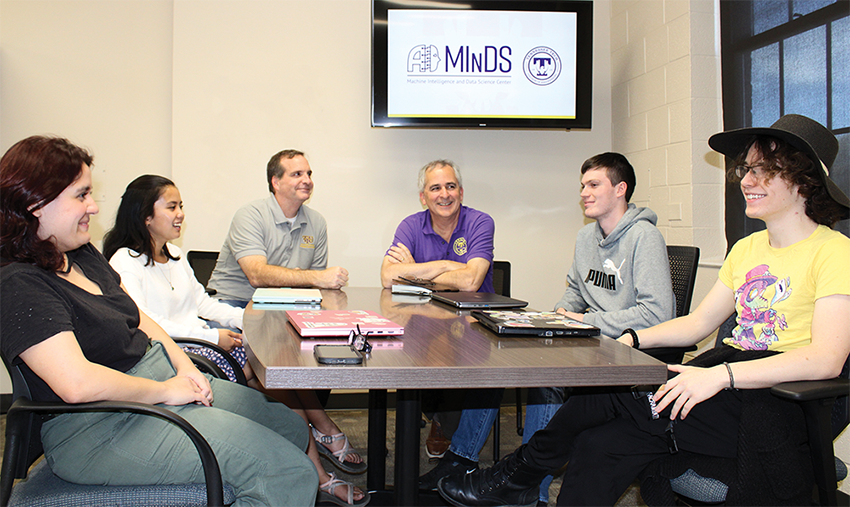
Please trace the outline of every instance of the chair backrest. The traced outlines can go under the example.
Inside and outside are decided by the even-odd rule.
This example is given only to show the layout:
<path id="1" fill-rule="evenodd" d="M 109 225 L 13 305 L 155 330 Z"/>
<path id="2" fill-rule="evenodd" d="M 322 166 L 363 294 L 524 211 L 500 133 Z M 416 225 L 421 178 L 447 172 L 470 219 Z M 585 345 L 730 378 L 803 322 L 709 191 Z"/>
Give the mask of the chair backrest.
<path id="1" fill-rule="evenodd" d="M 509 261 L 493 261 L 493 280 L 494 292 L 503 296 L 510 297 L 510 291 L 511 265 Z"/>
<path id="2" fill-rule="evenodd" d="M 699 247 L 668 245 L 667 250 L 670 268 L 673 289 L 676 299 L 676 317 L 680 317 L 689 313 L 695 282 L 700 252 Z"/>
<path id="3" fill-rule="evenodd" d="M 187 252 L 186 256 L 187 260 L 194 272 L 195 276 L 199 283 L 206 287 L 216 264 L 219 252 L 211 251 L 193 251 Z"/>

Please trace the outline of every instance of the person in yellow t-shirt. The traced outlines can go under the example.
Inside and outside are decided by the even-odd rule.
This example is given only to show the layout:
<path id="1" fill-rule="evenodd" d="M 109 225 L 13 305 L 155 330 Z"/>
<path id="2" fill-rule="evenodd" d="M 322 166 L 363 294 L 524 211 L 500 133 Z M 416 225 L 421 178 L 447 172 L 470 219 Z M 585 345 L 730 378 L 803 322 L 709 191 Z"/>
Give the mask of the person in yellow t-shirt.
<path id="1" fill-rule="evenodd" d="M 823 297 L 844 292 L 850 275 L 847 265 L 850 254 L 847 250 L 847 238 L 823 225 L 818 225 L 814 232 L 807 238 L 786 248 L 771 247 L 768 231 L 760 231 L 740 240 L 732 249 L 719 274 L 720 281 L 729 288 L 733 288 L 738 325 L 723 343 L 745 350 L 765 350 L 788 351 L 811 343 L 815 301 Z"/>
<path id="2" fill-rule="evenodd" d="M 764 221 L 766 228 L 739 241 L 726 258 L 715 285 L 693 313 L 643 330 L 625 329 L 618 340 L 637 349 L 690 346 L 700 342 L 737 311 L 737 326 L 723 345 L 701 354 L 686 365 L 669 365 L 670 379 L 654 392 L 574 392 L 543 430 L 536 432 L 530 441 L 489 469 L 441 478 L 438 492 L 454 506 L 536 505 L 540 478 L 567 464 L 557 505 L 613 505 L 629 485 L 656 459 L 684 450 L 693 455 L 736 459 L 739 451 L 738 437 L 746 438 L 749 466 L 729 467 L 733 479 L 725 500 L 730 504 L 799 505 L 811 501 L 811 471 L 800 465 L 799 442 L 804 441 L 801 409 L 771 395 L 768 388 L 781 382 L 826 379 L 838 376 L 850 352 L 850 239 L 830 229 L 840 219 L 850 218 L 850 200 L 827 175 L 839 151 L 839 143 L 830 130 L 808 117 L 786 114 L 769 128 L 749 128 L 720 133 L 709 138 L 710 147 L 736 161 L 728 179 L 740 183 L 748 217 Z M 770 460 L 756 455 L 759 449 L 770 449 Z M 683 463 L 694 466 L 693 458 Z M 750 469 L 766 468 L 753 474 Z"/>

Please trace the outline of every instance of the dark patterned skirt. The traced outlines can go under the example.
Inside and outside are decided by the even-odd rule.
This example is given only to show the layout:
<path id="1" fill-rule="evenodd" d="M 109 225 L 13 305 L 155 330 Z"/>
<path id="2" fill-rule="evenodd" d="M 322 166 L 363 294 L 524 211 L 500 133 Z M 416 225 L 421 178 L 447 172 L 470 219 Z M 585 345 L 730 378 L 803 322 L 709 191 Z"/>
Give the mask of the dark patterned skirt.
<path id="1" fill-rule="evenodd" d="M 193 353 L 206 358 L 214 362 L 227 376 L 229 380 L 235 382 L 236 378 L 232 368 L 225 358 L 211 349 L 204 347 L 181 347 L 184 351 Z M 241 367 L 244 367 L 247 361 L 246 351 L 242 345 L 229 350 L 229 354 L 235 358 Z"/>

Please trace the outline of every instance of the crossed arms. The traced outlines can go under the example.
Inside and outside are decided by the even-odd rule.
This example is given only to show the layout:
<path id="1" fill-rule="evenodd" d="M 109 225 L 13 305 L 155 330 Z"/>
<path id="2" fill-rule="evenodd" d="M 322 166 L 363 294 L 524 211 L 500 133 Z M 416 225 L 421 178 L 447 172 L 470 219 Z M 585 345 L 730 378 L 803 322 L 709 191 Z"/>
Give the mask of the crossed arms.
<path id="1" fill-rule="evenodd" d="M 474 292 L 479 289 L 489 271 L 490 263 L 486 258 L 471 258 L 467 263 L 445 260 L 438 260 L 427 262 L 417 263 L 410 251 L 403 243 L 400 242 L 390 248 L 382 263 L 381 270 L 381 281 L 384 288 L 391 288 L 394 278 L 403 277 L 412 277 L 426 279 L 463 291 Z"/>

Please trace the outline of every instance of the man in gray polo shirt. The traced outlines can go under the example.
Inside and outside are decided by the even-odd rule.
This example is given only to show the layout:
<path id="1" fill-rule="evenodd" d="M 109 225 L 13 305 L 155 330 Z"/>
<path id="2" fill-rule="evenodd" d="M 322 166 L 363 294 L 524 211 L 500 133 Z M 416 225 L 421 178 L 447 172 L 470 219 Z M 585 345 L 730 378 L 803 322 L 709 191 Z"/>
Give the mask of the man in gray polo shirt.
<path id="1" fill-rule="evenodd" d="M 210 288 L 215 289 L 218 298 L 231 305 L 245 307 L 252 297 L 255 287 L 311 287 L 339 289 L 348 282 L 348 271 L 341 267 L 327 267 L 327 232 L 326 222 L 322 215 L 303 204 L 310 198 L 313 189 L 312 170 L 303 153 L 296 150 L 285 150 L 273 155 L 267 166 L 267 178 L 271 194 L 268 198 L 245 205 L 236 212 L 209 282 Z"/>

